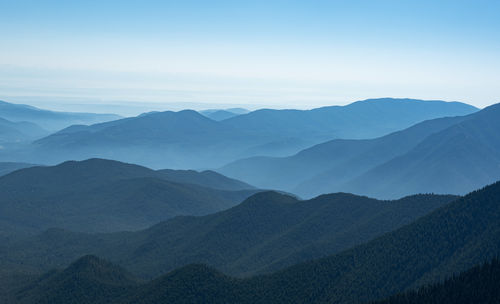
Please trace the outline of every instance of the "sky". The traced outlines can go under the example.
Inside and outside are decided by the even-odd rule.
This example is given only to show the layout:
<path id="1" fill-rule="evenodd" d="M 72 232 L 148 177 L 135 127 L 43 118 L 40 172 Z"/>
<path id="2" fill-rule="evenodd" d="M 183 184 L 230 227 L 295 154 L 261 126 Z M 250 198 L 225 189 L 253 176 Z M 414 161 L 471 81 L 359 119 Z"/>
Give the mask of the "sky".
<path id="1" fill-rule="evenodd" d="M 382 97 L 401 97 L 461 101 L 483 107 L 500 101 L 500 1 L 445 1 L 376 1 L 262 0 L 242 1 L 178 1 L 124 0 L 46 1 L 0 0 L 0 98 L 7 101 L 22 102 L 61 110 L 81 110 L 137 112 L 162 109 L 230 107 L 310 108 L 327 105 L 344 104 L 363 99 Z"/>

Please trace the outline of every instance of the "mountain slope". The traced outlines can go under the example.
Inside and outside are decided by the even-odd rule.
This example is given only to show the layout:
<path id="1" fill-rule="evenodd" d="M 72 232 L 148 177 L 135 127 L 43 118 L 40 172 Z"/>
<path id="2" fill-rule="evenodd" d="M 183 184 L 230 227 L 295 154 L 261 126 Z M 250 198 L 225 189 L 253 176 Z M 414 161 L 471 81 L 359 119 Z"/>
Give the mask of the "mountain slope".
<path id="1" fill-rule="evenodd" d="M 236 303 L 356 303 L 386 297 L 409 288 L 413 288 L 438 280 L 444 279 L 497 256 L 500 252 L 500 182 L 472 193 L 406 226 L 363 245 L 358 246 L 336 255 L 310 262 L 299 264 L 267 276 L 258 276 L 245 281 L 239 286 L 226 285 L 226 289 L 233 288 L 230 295 L 237 297 Z M 183 283 L 177 282 L 168 288 L 182 288 Z M 225 303 L 224 298 L 214 303 Z"/>
<path id="2" fill-rule="evenodd" d="M 363 174 L 345 185 L 345 190 L 364 194 L 387 198 L 395 197 L 409 193 L 429 192 L 463 194 L 500 179 L 500 103 L 489 107 L 468 117 L 468 119 L 428 137 L 410 151 L 379 166 Z"/>
<path id="3" fill-rule="evenodd" d="M 80 231 L 111 231 L 140 229 L 177 215 L 203 215 L 231 207 L 255 192 L 255 190 L 235 191 L 222 191 L 199 186 L 168 181 L 159 172 L 140 166 L 99 159 L 92 159 L 80 162 L 71 161 L 50 167 L 33 167 L 13 172 L 0 178 L 0 187 L 2 191 L 0 198 L 0 227 L 14 231 L 35 232 L 52 227 L 57 227 Z"/>
<path id="4" fill-rule="evenodd" d="M 293 154 L 306 147 L 334 138 L 345 137 L 364 138 L 388 133 L 428 118 L 471 113 L 478 109 L 468 105 L 435 101 L 383 99 L 359 102 L 343 107 L 327 107 L 308 111 L 290 110 L 260 110 L 221 121 L 214 121 L 194 111 L 186 110 L 178 112 L 157 112 L 90 126 L 72 126 L 36 142 L 32 147 L 30 157 L 22 161 L 50 163 L 64 161 L 70 154 L 72 159 L 85 159 L 93 157 L 106 158 L 141 164 L 156 168 L 203 168 L 218 167 L 233 160 L 256 155 L 280 156 Z"/>
<path id="5" fill-rule="evenodd" d="M 463 194 L 500 179 L 500 122 L 500 103 L 466 116 L 443 118 L 423 122 L 407 129 L 372 140 L 335 140 L 306 149 L 293 156 L 285 158 L 251 158 L 235 162 L 217 170 L 225 175 L 244 180 L 259 187 L 271 187 L 295 193 L 307 197 L 326 192 L 343 191 L 385 199 L 392 199 L 417 193 L 442 193 Z"/>
<path id="6" fill-rule="evenodd" d="M 76 261 L 63 271 L 53 271 L 46 274 L 22 289 L 17 291 L 17 303 L 45 303 L 49 304 L 84 303 L 92 304 L 97 303 L 108 303 L 112 300 L 120 297 L 137 287 L 139 281 L 124 270 L 106 261 L 93 256 L 84 256 Z"/>
<path id="7" fill-rule="evenodd" d="M 0 252 L 4 257 L 0 262 L 3 269 L 16 269 L 28 267 L 27 271 L 43 265 L 41 270 L 66 265 L 79 256 L 86 254 L 94 254 L 111 260 L 144 277 L 154 277 L 178 267 L 193 263 L 204 263 L 228 273 L 240 276 L 274 271 L 299 262 L 325 256 L 367 241 L 409 223 L 413 220 L 455 199 L 451 196 L 422 195 L 409 197 L 396 201 L 381 201 L 342 193 L 326 195 L 307 201 L 299 201 L 295 198 L 273 192 L 261 192 L 250 197 L 241 204 L 225 211 L 201 217 L 178 217 L 140 232 L 91 235 L 52 230 L 20 243 L 0 246 Z"/>
<path id="8" fill-rule="evenodd" d="M 6 162 L 0 162 L 0 176 L 2 176 L 17 170 L 35 166 L 37 165 L 24 163 Z"/>
<path id="9" fill-rule="evenodd" d="M 343 191 L 342 184 L 376 166 L 412 149 L 428 136 L 432 134 L 443 130 L 466 119 L 469 116 L 458 116 L 428 120 L 401 131 L 395 132 L 379 138 L 367 140 L 334 140 L 323 143 L 304 150 L 293 156 L 282 158 L 258 157 L 240 160 L 216 170 L 228 176 L 244 180 L 260 187 L 266 187 L 294 192 L 307 197 L 335 191 Z"/>
<path id="10" fill-rule="evenodd" d="M 453 304 L 462 304 L 474 303 L 481 304 L 496 303 L 500 302 L 500 262 L 495 258 L 493 261 L 472 268 L 456 276 L 454 276 L 441 283 L 431 285 L 427 285 L 419 289 L 392 296 L 386 300 L 374 302 L 380 304 L 444 304 L 448 303 Z"/>
<path id="11" fill-rule="evenodd" d="M 229 178 L 223 175 L 213 171 L 207 170 L 200 172 L 192 170 L 181 170 L 164 169 L 158 170 L 164 177 L 165 179 L 181 183 L 189 183 L 215 189 L 234 191 L 241 190 L 255 189 L 255 187 L 238 180 Z"/>
<path id="12" fill-rule="evenodd" d="M 120 116 L 112 114 L 77 113 L 67 112 L 60 112 L 45 110 L 26 105 L 10 103 L 4 101 L 0 101 L 0 117 L 15 122 L 30 122 L 38 125 L 47 130 L 54 131 L 61 129 L 74 124 L 90 124 L 118 119 Z"/>
<path id="13" fill-rule="evenodd" d="M 115 303 L 156 303 L 164 299 L 171 303 L 187 303 L 202 299 L 208 300 L 212 303 L 361 303 L 388 297 L 392 295 L 430 283 L 438 282 L 486 261 L 495 258 L 500 252 L 500 182 L 469 194 L 423 217 L 412 223 L 369 242 L 337 254 L 313 261 L 298 264 L 272 274 L 237 280 L 223 275 L 212 269 L 198 265 L 187 266 L 169 273 L 133 291 L 125 297 L 115 298 Z"/>
<path id="14" fill-rule="evenodd" d="M 351 303 L 382 298 L 409 288 L 414 288 L 423 284 L 450 277 L 453 273 L 457 273 L 496 256 L 500 253 L 500 203 L 500 182 L 472 193 L 406 226 L 370 242 L 339 254 L 312 262 L 294 266 L 270 276 L 253 278 L 254 287 L 261 289 L 257 294 L 263 294 L 256 302 L 270 301 L 276 303 L 301 303 L 314 294 L 315 303 L 335 302 L 340 303 Z"/>
<path id="15" fill-rule="evenodd" d="M 181 268 L 146 284 L 140 284 L 122 269 L 95 257 L 87 256 L 76 261 L 64 271 L 48 273 L 29 287 L 17 291 L 18 297 L 16 303 L 65 303 L 77 301 L 76 303 L 241 303 L 251 303 L 252 296 L 245 289 L 245 282 L 228 277 L 204 265 L 192 265 Z M 418 289 L 395 295 L 383 301 L 372 302 L 372 304 L 436 304 L 451 303 L 456 304 L 475 303 L 482 304 L 497 303 L 500 299 L 499 285 L 500 277 L 500 264 L 496 259 L 491 262 L 482 264 L 447 279 L 441 283 L 425 286 Z M 88 275 L 90 269 L 93 273 Z"/>
<path id="16" fill-rule="evenodd" d="M 44 136 L 48 135 L 48 132 L 37 125 L 33 123 L 27 122 L 13 122 L 6 119 L 0 117 L 0 144 L 25 142 L 40 138 Z"/>
<path id="17" fill-rule="evenodd" d="M 137 291 L 121 299 L 113 301 L 116 303 L 214 303 L 238 303 L 241 299 L 233 293 L 241 285 L 241 281 L 229 277 L 213 269 L 203 265 L 190 265 L 172 272 L 138 288 Z"/>

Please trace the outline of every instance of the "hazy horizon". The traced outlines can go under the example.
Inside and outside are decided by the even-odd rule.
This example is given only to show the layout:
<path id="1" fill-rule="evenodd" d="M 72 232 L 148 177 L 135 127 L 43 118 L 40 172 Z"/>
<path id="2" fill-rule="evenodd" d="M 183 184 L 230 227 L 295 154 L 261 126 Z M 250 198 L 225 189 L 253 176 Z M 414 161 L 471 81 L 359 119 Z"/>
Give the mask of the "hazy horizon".
<path id="1" fill-rule="evenodd" d="M 4 96 L 0 95 L 0 101 L 16 104 L 32 106 L 45 110 L 64 112 L 84 112 L 104 114 L 115 114 L 127 117 L 136 116 L 144 113 L 158 111 L 170 111 L 193 110 L 197 111 L 212 110 L 229 110 L 237 108 L 253 111 L 261 109 L 269 109 L 284 110 L 288 109 L 305 110 L 331 106 L 343 106 L 367 99 L 357 100 L 349 100 L 345 102 L 320 105 L 299 105 L 295 107 L 284 104 L 273 105 L 259 104 L 242 104 L 220 103 L 186 102 L 146 102 L 115 100 L 85 99 L 77 97 L 70 97 L 66 98 L 62 97 L 30 96 Z M 382 96 L 368 99 L 382 99 L 386 98 L 399 99 L 414 99 L 410 97 L 402 97 Z M 442 100 L 446 102 L 463 102 L 456 100 Z M 432 101 L 437 99 L 428 99 Z"/>
<path id="2" fill-rule="evenodd" d="M 407 98 L 453 100 L 465 102 L 481 108 L 500 101 L 499 49 L 500 43 L 496 36 L 500 28 L 500 22 L 495 13 L 500 7 L 497 1 L 439 1 L 404 2 L 400 1 L 316 1 L 305 3 L 298 1 L 255 1 L 248 3 L 225 1 L 139 1 L 92 1 L 78 2 L 50 1 L 1 1 L 0 8 L 4 15 L 0 23 L 2 38 L 0 53 L 0 98 L 14 102 L 31 103 L 59 110 L 74 110 L 80 107 L 102 111 L 114 104 L 141 108 L 153 110 L 174 104 L 198 105 L 202 108 L 224 107 L 271 108 L 310 108 L 336 104 L 340 105 L 363 99 L 391 96 Z"/>

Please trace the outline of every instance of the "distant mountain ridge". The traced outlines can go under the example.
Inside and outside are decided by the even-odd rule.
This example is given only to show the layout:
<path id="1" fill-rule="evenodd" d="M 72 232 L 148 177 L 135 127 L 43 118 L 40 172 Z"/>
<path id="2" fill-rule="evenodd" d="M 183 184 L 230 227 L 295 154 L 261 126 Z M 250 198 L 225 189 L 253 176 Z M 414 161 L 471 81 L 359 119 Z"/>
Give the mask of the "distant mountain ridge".
<path id="1" fill-rule="evenodd" d="M 264 109 L 258 110 L 226 120 L 225 124 L 236 128 L 259 129 L 272 133 L 286 134 L 290 137 L 302 137 L 306 136 L 318 138 L 320 142 L 335 138 L 350 139 L 364 139 L 378 137 L 410 126 L 421 121 L 446 116 L 460 116 L 472 113 L 479 109 L 461 102 L 447 102 L 435 100 L 400 99 L 390 98 L 380 98 L 378 99 L 370 99 L 354 102 L 344 106 L 330 106 L 306 110 L 280 110 Z"/>
<path id="2" fill-rule="evenodd" d="M 38 139 L 49 134 L 49 132 L 43 129 L 37 125 L 33 123 L 24 121 L 18 122 L 13 122 L 3 118 L 0 116 L 0 140 L 0 144 L 11 143 L 19 143 L 28 142 L 33 140 Z M 0 115 L 3 114 L 0 111 Z"/>
<path id="3" fill-rule="evenodd" d="M 31 147 L 10 156 L 9 161 L 20 161 L 52 164 L 68 159 L 106 158 L 135 163 L 155 168 L 214 168 L 241 158 L 258 155 L 280 156 L 293 154 L 306 147 L 335 138 L 365 138 L 380 135 L 406 127 L 423 120 L 436 117 L 462 115 L 475 112 L 476 108 L 465 104 L 453 102 L 388 99 L 379 99 L 358 102 L 345 106 L 326 107 L 307 111 L 295 110 L 259 110 L 220 121 L 213 120 L 191 110 L 159 112 L 142 115 L 89 126 L 75 125 L 37 141 Z"/>
<path id="4" fill-rule="evenodd" d="M 244 180 L 257 186 L 280 189 L 308 197 L 327 192 L 343 191 L 383 198 L 396 198 L 417 193 L 443 193 L 462 194 L 500 179 L 500 150 L 498 134 L 500 134 L 500 105 L 496 104 L 478 112 L 464 116 L 441 118 L 422 122 L 409 128 L 379 138 L 368 140 L 335 140 L 311 147 L 292 156 L 284 158 L 255 157 L 238 161 L 225 166 L 217 171 L 229 176 Z"/>
<path id="5" fill-rule="evenodd" d="M 61 112 L 45 110 L 28 105 L 9 103 L 4 101 L 0 101 L 0 117 L 15 122 L 29 122 L 34 123 L 49 131 L 55 131 L 74 124 L 90 124 L 107 121 L 114 120 L 121 118 L 120 116 L 113 114 L 99 114 L 89 113 L 67 112 Z"/>

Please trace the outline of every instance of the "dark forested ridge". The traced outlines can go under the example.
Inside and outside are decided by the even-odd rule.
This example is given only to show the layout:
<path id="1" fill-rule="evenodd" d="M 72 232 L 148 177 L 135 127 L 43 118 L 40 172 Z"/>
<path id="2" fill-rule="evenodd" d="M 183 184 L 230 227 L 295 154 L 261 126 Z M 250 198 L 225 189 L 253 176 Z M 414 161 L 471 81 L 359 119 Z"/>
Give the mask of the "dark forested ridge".
<path id="1" fill-rule="evenodd" d="M 424 122 L 386 136 L 370 140 L 333 140 L 304 150 L 295 155 L 283 158 L 257 157 L 245 159 L 227 165 L 218 170 L 225 175 L 244 180 L 259 187 L 279 189 L 307 197 L 330 192 L 342 191 L 385 199 L 396 198 L 417 193 L 449 193 L 462 195 L 500 179 L 500 104 L 496 104 L 475 113 L 466 116 L 441 118 Z"/>
<path id="2" fill-rule="evenodd" d="M 471 193 L 425 216 L 410 224 L 367 243 L 325 258 L 295 265 L 269 275 L 257 276 L 246 279 L 233 279 L 205 266 L 199 265 L 188 266 L 171 272 L 140 287 L 125 298 L 115 298 L 116 303 L 157 303 L 162 300 L 171 303 L 194 303 L 202 299 L 215 303 L 359 303 L 385 298 L 412 288 L 443 280 L 497 256 L 500 252 L 500 182 Z"/>
<path id="3" fill-rule="evenodd" d="M 473 192 L 462 198 L 443 207 L 411 224 L 365 244 L 353 248 L 336 255 L 308 263 L 300 264 L 266 277 L 255 278 L 255 283 L 263 289 L 263 300 L 270 300 L 277 303 L 299 303 L 311 301 L 315 303 L 345 303 L 360 302 L 383 298 L 409 288 L 414 288 L 426 283 L 444 279 L 498 255 L 500 251 L 500 183 L 496 183 L 483 189 Z"/>
<path id="4" fill-rule="evenodd" d="M 372 303 L 373 304 L 468 304 L 472 303 L 479 304 L 489 304 L 500 303 L 500 262 L 497 258 L 489 262 L 474 267 L 457 275 L 447 279 L 444 282 L 425 286 L 413 291 L 410 291 L 393 296 L 385 300 Z"/>
<path id="5" fill-rule="evenodd" d="M 92 159 L 80 162 L 70 161 L 56 166 L 44 167 L 33 167 L 15 171 L 0 178 L 0 234 L 17 232 L 34 233 L 53 227 L 64 228 L 77 231 L 114 231 L 143 229 L 166 219 L 179 215 L 203 215 L 230 208 L 259 190 L 225 191 L 194 185 L 198 182 L 188 183 L 175 182 L 175 177 L 140 166 L 101 159 Z M 218 176 L 214 179 L 210 176 L 203 175 L 205 182 L 216 184 L 222 177 Z M 193 171 L 192 176 L 198 176 Z"/>
<path id="6" fill-rule="evenodd" d="M 110 260 L 143 277 L 154 277 L 190 263 L 205 263 L 231 275 L 246 276 L 258 273 L 268 273 L 304 261 L 329 255 L 367 241 L 408 223 L 455 199 L 455 196 L 417 195 L 394 201 L 382 201 L 343 193 L 324 195 L 308 201 L 300 201 L 295 198 L 274 192 L 263 192 L 251 196 L 239 205 L 228 210 L 201 217 L 178 217 L 145 230 L 132 233 L 85 234 L 53 229 L 24 241 L 0 245 L 0 266 L 5 270 L 43 271 L 51 268 L 64 266 L 83 254 L 94 254 Z"/>

